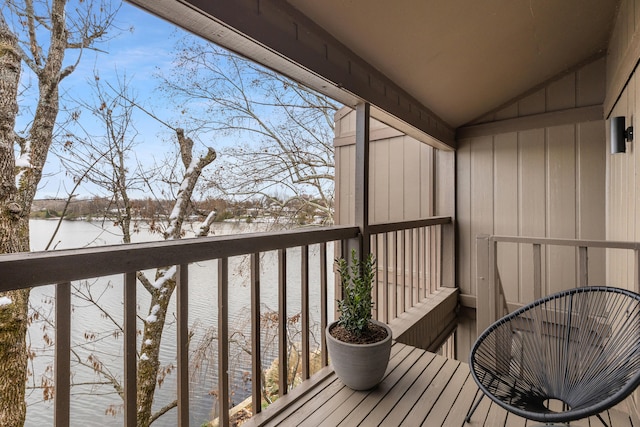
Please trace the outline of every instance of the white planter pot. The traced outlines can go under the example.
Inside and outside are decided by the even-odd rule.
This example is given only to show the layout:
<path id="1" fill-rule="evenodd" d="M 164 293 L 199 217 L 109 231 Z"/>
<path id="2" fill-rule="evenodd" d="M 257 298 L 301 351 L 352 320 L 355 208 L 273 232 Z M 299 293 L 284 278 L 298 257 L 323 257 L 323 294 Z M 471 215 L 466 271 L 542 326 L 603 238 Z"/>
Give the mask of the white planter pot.
<path id="1" fill-rule="evenodd" d="M 381 380 L 385 374 L 389 359 L 392 341 L 391 330 L 386 324 L 373 320 L 372 322 L 383 327 L 387 330 L 387 336 L 384 340 L 370 344 L 351 344 L 336 339 L 330 334 L 330 330 L 336 322 L 331 323 L 326 330 L 326 338 L 328 351 L 331 363 L 337 375 L 346 386 L 354 390 L 367 390 L 376 386 Z"/>

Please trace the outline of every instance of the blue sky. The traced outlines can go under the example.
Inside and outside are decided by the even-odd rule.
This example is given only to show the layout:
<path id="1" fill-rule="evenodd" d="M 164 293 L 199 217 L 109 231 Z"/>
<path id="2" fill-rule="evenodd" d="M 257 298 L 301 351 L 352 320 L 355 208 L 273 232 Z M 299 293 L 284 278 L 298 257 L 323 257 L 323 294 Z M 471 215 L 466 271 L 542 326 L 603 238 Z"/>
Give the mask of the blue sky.
<path id="1" fill-rule="evenodd" d="M 163 101 L 156 89 L 157 81 L 154 77 L 160 70 L 168 70 L 171 65 L 173 47 L 179 38 L 188 34 L 175 26 L 123 1 L 116 23 L 119 30 L 111 31 L 112 38 L 98 47 L 105 52 L 85 51 L 82 59 L 75 72 L 63 80 L 60 88 L 65 98 L 86 98 L 90 91 L 87 82 L 93 79 L 95 71 L 99 74 L 101 81 L 115 82 L 118 75 L 125 76 L 134 92 L 138 102 L 164 119 L 168 120 L 176 116 L 169 102 Z M 139 111 L 135 119 L 138 134 L 136 138 L 136 156 L 142 160 L 150 161 L 153 156 L 161 156 L 172 149 L 166 141 L 173 132 Z M 55 197 L 66 197 L 68 191 L 72 190 L 73 183 L 55 157 L 50 154 L 44 176 L 37 194 L 38 198 Z M 89 196 L 94 191 L 86 186 L 78 190 L 79 196 Z M 29 78 L 23 72 L 23 79 Z M 69 105 L 68 101 L 61 104 Z"/>

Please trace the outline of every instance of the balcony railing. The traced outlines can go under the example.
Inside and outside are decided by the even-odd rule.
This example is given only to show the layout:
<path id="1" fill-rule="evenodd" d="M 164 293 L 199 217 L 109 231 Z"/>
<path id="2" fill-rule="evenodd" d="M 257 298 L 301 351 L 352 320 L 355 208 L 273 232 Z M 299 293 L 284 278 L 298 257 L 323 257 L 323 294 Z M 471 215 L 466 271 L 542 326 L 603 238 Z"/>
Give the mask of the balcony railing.
<path id="1" fill-rule="evenodd" d="M 56 425 L 68 425 L 70 420 L 71 281 L 114 275 L 123 275 L 124 327 L 123 393 L 124 403 L 124 425 L 136 425 L 137 314 L 136 273 L 144 270 L 175 265 L 177 282 L 176 294 L 177 352 L 177 416 L 179 425 L 189 425 L 189 309 L 188 298 L 190 277 L 188 265 L 201 261 L 217 260 L 218 402 L 221 425 L 229 425 L 229 261 L 231 257 L 248 256 L 250 266 L 252 379 L 261 378 L 262 369 L 260 321 L 260 255 L 270 251 L 277 251 L 278 277 L 278 327 L 279 395 L 287 394 L 287 294 L 294 287 L 299 287 L 301 336 L 301 373 L 303 380 L 310 377 L 310 355 L 314 350 L 310 345 L 309 271 L 319 271 L 320 301 L 321 364 L 326 367 L 328 360 L 324 340 L 324 330 L 329 320 L 328 287 L 329 268 L 327 244 L 348 248 L 348 241 L 359 237 L 358 227 L 339 226 L 270 233 L 262 233 L 98 247 L 85 249 L 0 255 L 0 292 L 56 283 L 55 321 L 56 329 L 54 367 L 55 394 L 54 415 Z M 450 217 L 438 217 L 417 221 L 371 226 L 372 244 L 378 258 L 377 317 L 388 322 L 443 286 L 453 286 L 453 228 Z M 299 283 L 292 283 L 287 266 L 287 252 L 297 247 L 300 254 Z M 252 406 L 257 413 L 261 410 L 261 382 L 253 380 L 251 394 Z M 313 258 L 318 265 L 310 266 L 309 247 L 318 246 L 319 256 Z"/>
<path id="2" fill-rule="evenodd" d="M 534 300 L 546 296 L 543 285 L 544 281 L 543 270 L 545 263 L 543 255 L 543 249 L 551 247 L 562 247 L 575 249 L 575 280 L 561 285 L 565 289 L 574 286 L 587 286 L 591 284 L 589 274 L 590 270 L 589 261 L 590 251 L 597 250 L 616 250 L 620 252 L 626 252 L 632 256 L 633 278 L 629 289 L 640 293 L 640 242 L 610 241 L 523 237 L 513 236 L 497 236 L 479 235 L 477 239 L 477 332 L 479 336 L 487 327 L 505 314 L 514 310 L 528 301 L 507 301 L 498 266 L 498 246 L 502 243 L 507 243 L 531 246 L 531 272 L 533 276 L 532 286 Z M 618 283 L 617 286 L 624 287 L 626 283 Z"/>

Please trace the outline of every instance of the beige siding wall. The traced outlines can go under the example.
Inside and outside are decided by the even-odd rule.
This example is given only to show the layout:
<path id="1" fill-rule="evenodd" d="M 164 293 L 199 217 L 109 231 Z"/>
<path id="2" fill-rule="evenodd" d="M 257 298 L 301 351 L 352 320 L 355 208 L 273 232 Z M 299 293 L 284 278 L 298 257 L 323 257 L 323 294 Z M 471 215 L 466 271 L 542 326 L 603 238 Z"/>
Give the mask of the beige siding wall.
<path id="1" fill-rule="evenodd" d="M 640 123 L 637 118 L 640 111 L 640 83 L 638 73 L 636 69 L 640 56 L 640 0 L 622 0 L 620 6 L 609 46 L 607 58 L 607 92 L 604 104 L 608 130 L 610 116 L 626 116 L 627 126 L 632 125 L 636 130 L 634 141 L 627 144 L 627 152 L 623 154 L 610 155 L 607 149 L 607 240 L 640 241 L 640 175 L 640 151 L 636 147 L 639 139 Z M 640 292 L 640 288 L 635 282 L 634 255 L 628 251 L 609 250 L 607 254 L 607 282 Z M 640 404 L 640 390 L 635 393 L 636 404 Z M 608 131 L 606 143 L 610 143 Z"/>
<path id="2" fill-rule="evenodd" d="M 640 57 L 640 45 L 638 28 L 640 23 L 640 1 L 622 0 L 620 9 L 609 46 L 607 68 L 607 99 L 605 103 L 605 111 L 608 119 L 613 116 L 626 116 L 627 126 L 633 125 L 636 130 L 633 142 L 627 143 L 627 153 L 611 155 L 607 149 L 607 215 L 607 240 L 640 241 L 640 175 L 640 150 L 636 149 L 640 127 L 638 116 L 640 112 L 640 80 L 635 67 Z M 639 291 L 634 283 L 634 256 L 630 251 L 610 250 L 607 255 L 607 282 Z M 609 132 L 607 132 L 607 144 L 609 144 Z M 606 127 L 609 129 L 609 119 Z"/>
<path id="3" fill-rule="evenodd" d="M 373 119 L 371 124 L 370 167 L 370 223 L 377 223 L 419 219 L 437 215 L 454 215 L 453 203 L 453 153 L 442 152 L 388 127 Z M 335 141 L 336 181 L 336 224 L 354 224 L 355 154 L 355 111 L 345 108 L 336 113 Z"/>
<path id="4" fill-rule="evenodd" d="M 482 234 L 592 239 L 605 239 L 605 128 L 603 120 L 581 119 L 577 113 L 575 122 L 554 125 L 553 112 L 561 114 L 600 102 L 604 99 L 604 60 L 600 59 L 575 72 L 570 73 L 516 102 L 478 121 L 473 128 L 461 129 L 460 135 L 472 135 L 458 140 L 457 163 L 457 215 L 459 239 L 458 264 L 458 281 L 462 294 L 476 295 L 476 261 L 475 246 L 476 236 Z M 533 300 L 532 249 L 528 245 L 500 244 L 498 266 L 508 301 L 524 303 Z M 575 249 L 551 248 L 544 253 L 543 280 L 546 291 L 551 292 L 576 285 Z M 590 282 L 604 283 L 603 253 L 590 253 Z M 510 123 L 522 126 L 523 130 L 500 133 L 500 123 Z M 514 122 L 519 117 L 529 120 Z"/>
<path id="5" fill-rule="evenodd" d="M 476 295 L 476 235 L 483 234 L 590 239 L 601 240 L 605 238 L 606 176 L 606 147 L 605 127 L 601 107 L 605 91 L 605 59 L 599 59 L 575 71 L 564 75 L 507 106 L 478 120 L 471 126 L 459 129 L 458 149 L 456 153 L 458 258 L 457 281 L 465 303 L 472 303 Z M 533 253 L 531 245 L 501 243 L 498 250 L 498 268 L 508 301 L 518 303 L 533 301 Z M 547 293 L 577 285 L 576 249 L 552 247 L 547 250 L 543 248 L 543 288 Z M 463 310 L 457 334 L 458 357 L 464 359 L 476 337 L 475 315 Z M 589 254 L 589 280 L 591 284 L 605 284 L 605 251 L 591 250 Z"/>

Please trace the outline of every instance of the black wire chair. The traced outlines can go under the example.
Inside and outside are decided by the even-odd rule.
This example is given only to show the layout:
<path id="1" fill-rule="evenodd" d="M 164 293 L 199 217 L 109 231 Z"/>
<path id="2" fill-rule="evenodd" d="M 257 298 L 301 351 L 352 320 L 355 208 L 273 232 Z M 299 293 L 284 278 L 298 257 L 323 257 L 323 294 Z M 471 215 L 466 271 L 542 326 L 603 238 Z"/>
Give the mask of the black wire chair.
<path id="1" fill-rule="evenodd" d="M 482 398 L 485 394 L 506 410 L 524 418 L 545 423 L 564 423 L 594 415 L 607 425 L 599 413 L 621 402 L 640 385 L 640 295 L 623 289 L 608 287 L 583 287 L 561 292 L 538 300 L 504 317 L 493 324 L 477 339 L 470 353 L 471 374 L 482 392 L 476 399 L 466 418 L 468 423 Z"/>

